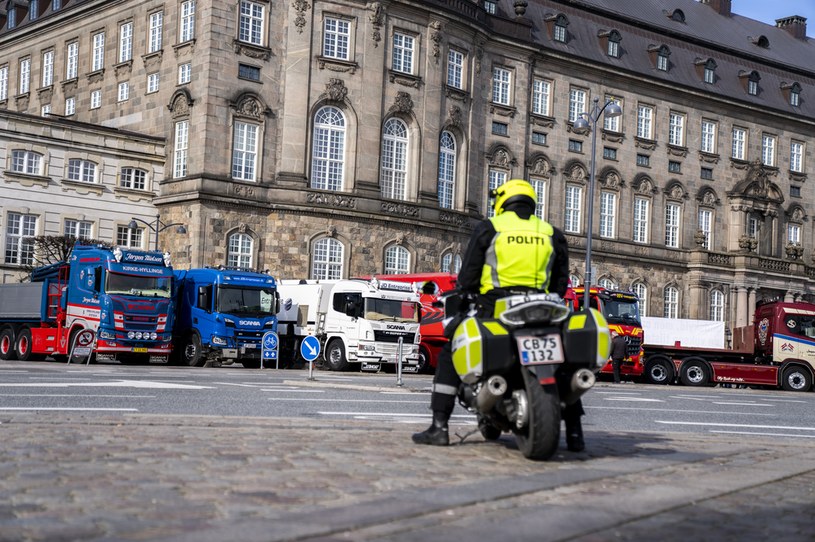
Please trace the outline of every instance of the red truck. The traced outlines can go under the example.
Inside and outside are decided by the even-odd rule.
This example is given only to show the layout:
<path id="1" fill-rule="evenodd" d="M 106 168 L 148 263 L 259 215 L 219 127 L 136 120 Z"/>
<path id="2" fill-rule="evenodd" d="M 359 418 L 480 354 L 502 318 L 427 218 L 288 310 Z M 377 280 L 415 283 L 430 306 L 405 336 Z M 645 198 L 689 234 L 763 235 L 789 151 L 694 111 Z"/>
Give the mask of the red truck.
<path id="1" fill-rule="evenodd" d="M 672 383 L 678 379 L 682 384 L 690 386 L 714 386 L 718 384 L 750 385 L 779 388 L 789 391 L 809 391 L 812 387 L 815 370 L 815 304 L 801 302 L 793 303 L 771 301 L 756 306 L 753 325 L 735 328 L 733 335 L 733 348 L 703 348 L 657 345 L 644 345 L 646 380 L 653 383 L 664 384 Z"/>
<path id="2" fill-rule="evenodd" d="M 627 347 L 627 354 L 620 368 L 621 375 L 637 379 L 642 376 L 645 371 L 642 361 L 642 348 L 644 335 L 639 312 L 639 300 L 635 293 L 624 291 L 612 290 L 591 285 L 589 292 L 590 298 L 589 302 L 591 307 L 600 311 L 608 322 L 610 331 L 616 331 L 626 339 Z M 574 310 L 578 310 L 583 306 L 585 289 L 582 285 L 571 289 L 564 298 L 572 301 Z M 614 373 L 610 360 L 603 368 L 600 373 L 610 375 Z"/>
<path id="3" fill-rule="evenodd" d="M 437 365 L 438 356 L 441 349 L 448 339 L 444 337 L 443 308 L 433 306 L 440 296 L 455 289 L 457 275 L 452 273 L 415 273 L 409 274 L 375 275 L 378 280 L 406 282 L 415 284 L 419 292 L 422 309 L 422 316 L 420 328 L 421 335 L 419 372 L 428 373 L 434 372 Z"/>

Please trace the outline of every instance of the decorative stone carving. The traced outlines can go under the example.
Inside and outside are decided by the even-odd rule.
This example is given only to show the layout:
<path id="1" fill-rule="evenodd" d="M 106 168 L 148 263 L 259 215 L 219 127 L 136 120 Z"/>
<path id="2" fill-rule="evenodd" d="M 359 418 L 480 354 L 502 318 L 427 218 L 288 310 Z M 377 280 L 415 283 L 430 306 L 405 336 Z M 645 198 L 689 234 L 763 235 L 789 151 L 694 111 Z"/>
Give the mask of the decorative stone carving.
<path id="1" fill-rule="evenodd" d="M 397 113 L 408 114 L 412 113 L 414 105 L 412 99 L 408 93 L 400 91 L 397 95 L 394 101 L 394 105 L 390 106 L 389 113 Z"/>
<path id="2" fill-rule="evenodd" d="M 496 151 L 493 156 L 491 164 L 496 166 L 508 168 L 510 165 L 510 161 L 511 161 L 509 153 L 507 150 L 502 148 Z"/>
<path id="3" fill-rule="evenodd" d="M 695 232 L 694 237 L 694 241 L 697 246 L 701 248 L 706 244 L 707 235 L 704 231 L 700 229 Z"/>
<path id="4" fill-rule="evenodd" d="M 236 114 L 240 116 L 252 118 L 260 121 L 265 110 L 259 100 L 252 96 L 244 95 L 237 102 L 232 104 Z"/>
<path id="5" fill-rule="evenodd" d="M 447 123 L 452 126 L 458 127 L 461 126 L 462 118 L 462 111 L 458 106 L 450 105 Z"/>
<path id="6" fill-rule="evenodd" d="M 785 252 L 788 258 L 793 260 L 797 260 L 801 258 L 803 254 L 803 247 L 799 243 L 795 243 L 789 242 L 785 247 Z"/>
<path id="7" fill-rule="evenodd" d="M 432 43 L 432 55 L 435 59 L 436 64 L 439 64 L 440 51 L 443 35 L 443 24 L 437 20 L 430 23 L 430 39 Z"/>
<path id="8" fill-rule="evenodd" d="M 639 180 L 639 183 L 635 187 L 635 192 L 647 195 L 653 193 L 654 189 L 654 186 L 651 180 L 647 178 L 643 178 Z"/>
<path id="9" fill-rule="evenodd" d="M 305 0 L 295 0 L 292 4 L 292 6 L 295 10 L 297 14 L 294 21 L 296 28 L 297 26 L 298 33 L 302 33 L 305 26 L 306 25 L 305 12 L 311 8 L 310 4 Z"/>
<path id="10" fill-rule="evenodd" d="M 742 235 L 739 239 L 739 246 L 743 251 L 748 252 L 752 252 L 756 249 L 758 244 L 756 239 L 747 235 Z"/>
<path id="11" fill-rule="evenodd" d="M 539 155 L 529 167 L 529 174 L 541 177 L 550 178 L 552 173 L 552 169 L 550 165 L 547 160 L 543 157 Z"/>
<path id="12" fill-rule="evenodd" d="M 517 17 L 522 17 L 525 15 L 528 4 L 527 0 L 515 0 L 513 4 L 515 12 Z"/>
<path id="13" fill-rule="evenodd" d="M 586 171 L 580 164 L 574 164 L 571 168 L 567 173 L 568 180 L 574 182 L 585 183 L 587 175 Z"/>
<path id="14" fill-rule="evenodd" d="M 372 40 L 374 43 L 374 47 L 378 47 L 378 45 L 381 40 L 381 28 L 384 23 L 384 9 L 382 3 L 378 2 L 369 2 L 366 6 L 367 9 L 371 11 L 368 18 L 372 26 Z"/>
<path id="15" fill-rule="evenodd" d="M 328 237 L 332 237 L 332 238 L 336 237 L 337 233 L 337 229 L 335 225 L 330 225 L 325 232 Z"/>
<path id="16" fill-rule="evenodd" d="M 321 96 L 321 98 L 336 102 L 344 102 L 348 94 L 348 90 L 342 79 L 336 78 L 331 78 L 326 84 L 325 91 Z"/>
<path id="17" fill-rule="evenodd" d="M 601 180 L 601 182 L 605 188 L 618 188 L 622 185 L 622 180 L 616 172 L 610 170 Z"/>
<path id="18" fill-rule="evenodd" d="M 193 102 L 188 93 L 184 91 L 177 91 L 171 100 L 167 107 L 171 111 L 173 119 L 189 115 Z"/>

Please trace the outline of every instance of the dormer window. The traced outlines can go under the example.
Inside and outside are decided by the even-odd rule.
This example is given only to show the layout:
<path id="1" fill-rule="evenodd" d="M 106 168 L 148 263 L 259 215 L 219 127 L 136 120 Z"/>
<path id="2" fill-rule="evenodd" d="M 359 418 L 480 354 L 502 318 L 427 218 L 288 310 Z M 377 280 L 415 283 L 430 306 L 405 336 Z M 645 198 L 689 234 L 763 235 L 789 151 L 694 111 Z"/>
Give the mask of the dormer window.
<path id="1" fill-rule="evenodd" d="M 782 83 L 781 88 L 788 102 L 791 106 L 796 107 L 800 106 L 800 101 L 801 85 L 796 82 L 791 84 L 787 83 Z"/>
<path id="2" fill-rule="evenodd" d="M 711 57 L 706 60 L 700 58 L 696 58 L 695 63 L 697 72 L 702 79 L 707 84 L 714 84 L 716 81 L 716 76 L 715 71 L 718 65 Z"/>
<path id="3" fill-rule="evenodd" d="M 7 28 L 12 29 L 16 27 L 17 20 L 16 15 L 16 8 L 12 7 L 12 8 L 8 10 L 7 19 Z"/>
<path id="4" fill-rule="evenodd" d="M 753 44 L 757 45 L 758 47 L 765 48 L 769 48 L 770 43 L 767 37 L 763 35 L 762 35 L 755 38 L 750 38 Z"/>
<path id="5" fill-rule="evenodd" d="M 29 21 L 33 21 L 37 19 L 39 14 L 39 0 L 29 0 Z"/>
<path id="6" fill-rule="evenodd" d="M 562 43 L 566 43 L 568 38 L 567 29 L 569 22 L 567 18 L 562 14 L 556 15 L 548 15 L 544 20 L 551 36 L 554 41 Z"/>
<path id="7" fill-rule="evenodd" d="M 653 64 L 658 70 L 667 72 L 670 66 L 669 59 L 671 53 L 669 48 L 664 45 L 658 46 L 652 45 L 647 48 Z"/>
<path id="8" fill-rule="evenodd" d="M 742 70 L 739 74 L 739 78 L 741 79 L 745 89 L 748 94 L 752 96 L 758 96 L 760 88 L 759 87 L 760 75 L 755 71 L 747 72 Z"/>
<path id="9" fill-rule="evenodd" d="M 685 16 L 684 12 L 680 9 L 675 9 L 669 16 L 670 19 L 676 22 L 685 23 Z"/>
<path id="10" fill-rule="evenodd" d="M 606 49 L 608 57 L 616 58 L 620 58 L 620 43 L 622 38 L 618 31 L 613 30 L 603 35 L 601 34 L 602 39 L 606 41 Z"/>
<path id="11" fill-rule="evenodd" d="M 484 5 L 485 12 L 489 14 L 494 15 L 496 14 L 497 10 L 496 2 L 489 0 L 485 0 Z"/>
<path id="12" fill-rule="evenodd" d="M 668 55 L 661 52 L 657 54 L 657 69 L 661 71 L 668 71 Z"/>

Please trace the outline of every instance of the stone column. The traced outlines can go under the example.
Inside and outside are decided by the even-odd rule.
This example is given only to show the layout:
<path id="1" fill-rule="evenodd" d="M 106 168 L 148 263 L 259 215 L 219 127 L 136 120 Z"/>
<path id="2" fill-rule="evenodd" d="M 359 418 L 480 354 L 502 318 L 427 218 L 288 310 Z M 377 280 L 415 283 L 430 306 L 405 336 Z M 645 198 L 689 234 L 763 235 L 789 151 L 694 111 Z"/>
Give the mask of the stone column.
<path id="1" fill-rule="evenodd" d="M 748 321 L 748 310 L 747 306 L 748 302 L 747 290 L 744 286 L 735 287 L 734 285 L 733 289 L 736 299 L 736 318 L 735 323 L 736 327 L 741 327 L 747 325 Z"/>
<path id="2" fill-rule="evenodd" d="M 789 303 L 794 301 L 795 295 L 790 291 L 786 291 L 785 294 L 784 298 L 784 302 Z"/>
<path id="3" fill-rule="evenodd" d="M 747 317 L 747 324 L 753 324 L 753 318 L 756 306 L 756 288 L 748 288 L 748 294 Z"/>

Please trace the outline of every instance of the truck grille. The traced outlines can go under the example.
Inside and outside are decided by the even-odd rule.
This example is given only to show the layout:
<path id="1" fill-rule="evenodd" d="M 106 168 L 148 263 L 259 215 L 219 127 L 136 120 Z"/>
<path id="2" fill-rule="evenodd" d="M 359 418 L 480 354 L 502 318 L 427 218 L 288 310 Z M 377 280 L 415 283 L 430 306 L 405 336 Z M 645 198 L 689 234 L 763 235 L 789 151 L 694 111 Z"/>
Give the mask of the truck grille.
<path id="1" fill-rule="evenodd" d="M 403 337 L 403 343 L 407 344 L 415 342 L 415 333 L 406 333 L 396 332 L 389 330 L 374 330 L 374 340 L 377 342 L 394 343 L 398 343 L 399 338 Z"/>
<path id="2" fill-rule="evenodd" d="M 630 337 L 626 337 L 627 348 L 627 352 L 628 356 L 637 356 L 640 351 L 642 343 L 642 337 Z"/>

